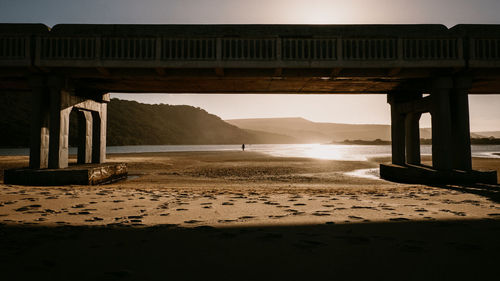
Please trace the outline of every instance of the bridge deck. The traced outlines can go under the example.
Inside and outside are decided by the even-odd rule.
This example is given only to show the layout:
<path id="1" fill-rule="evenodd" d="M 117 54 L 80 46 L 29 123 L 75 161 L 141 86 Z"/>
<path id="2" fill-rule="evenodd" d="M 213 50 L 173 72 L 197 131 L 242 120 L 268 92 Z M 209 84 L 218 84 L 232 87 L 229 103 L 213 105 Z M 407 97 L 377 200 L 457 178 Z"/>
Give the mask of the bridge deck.
<path id="1" fill-rule="evenodd" d="M 429 77 L 467 72 L 475 78 L 471 93 L 498 93 L 500 88 L 500 25 L 459 25 L 449 29 L 441 25 L 57 25 L 50 29 L 43 25 L 17 24 L 0 24 L 0 88 L 10 90 L 27 90 L 26 76 L 38 73 L 62 74 L 92 90 L 130 92 L 219 93 L 380 93 L 400 89 L 427 89 Z"/>

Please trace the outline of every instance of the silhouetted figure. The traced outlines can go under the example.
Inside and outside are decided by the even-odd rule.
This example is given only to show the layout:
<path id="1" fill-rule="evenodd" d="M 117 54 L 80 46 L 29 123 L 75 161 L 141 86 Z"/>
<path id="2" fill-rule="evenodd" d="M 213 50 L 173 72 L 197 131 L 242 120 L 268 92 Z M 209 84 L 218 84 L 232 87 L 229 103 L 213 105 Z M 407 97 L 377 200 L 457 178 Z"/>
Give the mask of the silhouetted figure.
<path id="1" fill-rule="evenodd" d="M 245 144 L 244 145 L 243 143 L 241 147 L 243 152 L 245 149 Z"/>

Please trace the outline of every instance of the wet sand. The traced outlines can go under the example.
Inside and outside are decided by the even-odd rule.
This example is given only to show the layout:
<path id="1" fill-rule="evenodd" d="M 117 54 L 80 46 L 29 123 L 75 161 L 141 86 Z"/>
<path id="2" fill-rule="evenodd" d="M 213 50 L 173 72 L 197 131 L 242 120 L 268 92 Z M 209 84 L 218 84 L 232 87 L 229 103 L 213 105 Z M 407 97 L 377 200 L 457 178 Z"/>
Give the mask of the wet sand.
<path id="1" fill-rule="evenodd" d="M 37 278 L 43 280 L 139 280 L 156 280 L 170 278 L 175 280 L 238 279 L 248 280 L 265 279 L 327 279 L 423 280 L 442 280 L 486 277 L 494 273 L 494 265 L 499 263 L 500 205 L 500 186 L 430 186 L 397 184 L 375 179 L 354 177 L 346 174 L 355 170 L 376 168 L 384 158 L 361 162 L 320 160 L 300 158 L 278 158 L 256 153 L 255 152 L 154 153 L 110 155 L 108 162 L 128 162 L 131 179 L 109 185 L 95 186 L 34 187 L 0 185 L 0 270 L 13 280 Z M 0 169 L 27 166 L 27 157 L 0 156 Z M 475 169 L 495 169 L 500 172 L 500 159 L 475 158 L 473 164 Z"/>

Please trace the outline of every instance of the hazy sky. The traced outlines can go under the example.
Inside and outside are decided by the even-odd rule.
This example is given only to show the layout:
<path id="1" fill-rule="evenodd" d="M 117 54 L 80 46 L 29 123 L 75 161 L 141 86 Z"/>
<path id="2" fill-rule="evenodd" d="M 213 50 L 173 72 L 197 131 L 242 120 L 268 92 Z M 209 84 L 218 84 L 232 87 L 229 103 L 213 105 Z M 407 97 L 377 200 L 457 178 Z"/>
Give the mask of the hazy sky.
<path id="1" fill-rule="evenodd" d="M 0 22 L 36 22 L 52 26 L 58 23 L 119 23 L 142 24 L 238 24 L 290 23 L 309 24 L 437 23 L 445 24 L 449 27 L 459 23 L 477 23 L 500 24 L 500 0 L 310 0 L 304 1 L 292 0 L 105 0 L 0 0 Z M 363 95 L 324 95 L 318 96 L 278 95 L 114 95 L 121 98 L 133 99 L 149 103 L 188 104 L 200 107 L 223 118 L 281 117 L 301 116 L 313 121 L 355 123 L 382 123 L 389 124 L 389 109 L 384 95 L 367 96 Z M 471 127 L 472 131 L 500 130 L 500 95 L 492 96 L 470 96 Z M 429 120 L 424 118 L 423 125 L 429 124 Z"/>

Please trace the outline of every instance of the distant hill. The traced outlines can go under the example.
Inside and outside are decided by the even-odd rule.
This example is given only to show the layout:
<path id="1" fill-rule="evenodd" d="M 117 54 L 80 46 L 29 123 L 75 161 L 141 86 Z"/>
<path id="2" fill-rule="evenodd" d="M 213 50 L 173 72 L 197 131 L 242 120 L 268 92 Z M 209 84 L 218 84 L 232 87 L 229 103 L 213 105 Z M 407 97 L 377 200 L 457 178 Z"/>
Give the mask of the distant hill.
<path id="1" fill-rule="evenodd" d="M 256 119 L 239 119 L 225 120 L 229 123 L 244 129 L 249 129 L 276 133 L 291 136 L 302 142 L 322 143 L 339 142 L 346 140 L 353 140 L 370 141 L 378 139 L 389 142 L 391 133 L 390 125 L 362 124 L 350 124 L 328 123 L 313 122 L 303 118 L 258 118 Z M 420 128 L 420 137 L 426 139 L 430 139 L 432 135 L 430 128 Z M 476 138 L 483 138 L 484 134 L 471 133 L 471 137 Z"/>
<path id="2" fill-rule="evenodd" d="M 174 144 L 212 144 L 271 143 L 295 143 L 298 141 L 292 137 L 261 131 L 241 129 L 225 122 L 215 115 L 208 113 L 202 109 L 189 106 L 155 105 L 142 104 L 137 102 L 112 99 L 108 106 L 107 145 L 151 145 Z M 0 93 L 0 126 L 1 132 L 0 147 L 29 147 L 29 133 L 31 108 L 28 94 L 22 93 Z M 72 115 L 70 119 L 70 145 L 76 145 L 76 118 Z"/>
<path id="3" fill-rule="evenodd" d="M 477 132 L 477 134 L 478 134 L 485 138 L 489 138 L 491 137 L 496 138 L 500 138 L 500 131 L 485 131 L 481 132 Z"/>
<path id="4" fill-rule="evenodd" d="M 372 140 L 377 139 L 386 140 L 390 140 L 390 125 L 364 125 L 350 124 L 328 123 L 319 123 L 310 121 L 303 118 L 260 118 L 258 119 L 241 119 L 225 120 L 229 123 L 244 129 L 249 129 L 276 133 L 291 136 L 297 139 L 301 142 L 324 143 L 328 143 L 334 141 L 338 142 L 348 139 L 353 140 Z"/>

